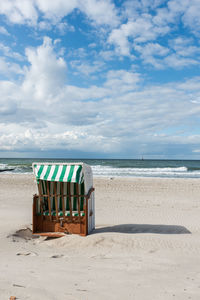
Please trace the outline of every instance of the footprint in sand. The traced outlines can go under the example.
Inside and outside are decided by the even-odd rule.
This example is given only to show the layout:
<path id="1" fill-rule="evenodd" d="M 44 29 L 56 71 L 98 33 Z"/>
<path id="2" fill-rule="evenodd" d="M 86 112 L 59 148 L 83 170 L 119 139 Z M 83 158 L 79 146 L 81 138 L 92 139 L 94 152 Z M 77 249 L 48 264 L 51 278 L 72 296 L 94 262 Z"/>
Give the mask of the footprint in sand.
<path id="1" fill-rule="evenodd" d="M 50 258 L 61 258 L 65 255 L 61 254 L 57 254 L 50 256 Z"/>
<path id="2" fill-rule="evenodd" d="M 19 252 L 15 254 L 18 256 L 38 256 L 38 254 L 33 252 Z"/>
<path id="3" fill-rule="evenodd" d="M 24 285 L 15 284 L 14 282 L 13 287 L 26 288 Z"/>

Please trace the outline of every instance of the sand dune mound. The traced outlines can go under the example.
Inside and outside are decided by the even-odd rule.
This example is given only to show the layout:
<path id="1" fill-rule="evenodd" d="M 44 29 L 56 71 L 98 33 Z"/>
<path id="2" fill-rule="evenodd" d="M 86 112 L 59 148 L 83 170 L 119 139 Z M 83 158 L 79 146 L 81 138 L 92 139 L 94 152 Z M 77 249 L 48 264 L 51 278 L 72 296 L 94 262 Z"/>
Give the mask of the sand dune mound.
<path id="1" fill-rule="evenodd" d="M 39 238 L 39 236 L 35 235 L 32 234 L 32 230 L 31 229 L 27 227 L 28 228 L 23 228 L 18 230 L 12 235 L 8 236 L 10 237 L 11 236 L 15 238 L 21 238 L 19 239 L 29 240 Z"/>

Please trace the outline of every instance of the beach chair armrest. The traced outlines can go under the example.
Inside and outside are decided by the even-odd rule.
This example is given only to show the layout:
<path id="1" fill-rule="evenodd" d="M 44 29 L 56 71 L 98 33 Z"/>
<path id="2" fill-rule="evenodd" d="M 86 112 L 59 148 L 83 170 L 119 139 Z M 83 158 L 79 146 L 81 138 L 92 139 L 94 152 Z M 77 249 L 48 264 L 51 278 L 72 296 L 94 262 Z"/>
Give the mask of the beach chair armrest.
<path id="1" fill-rule="evenodd" d="M 36 204 L 37 199 L 38 201 L 39 195 L 35 194 L 34 194 L 33 197 L 33 204 Z"/>
<path id="2" fill-rule="evenodd" d="M 87 196 L 86 194 L 86 199 L 89 199 L 92 193 L 95 189 L 92 187 L 91 189 L 90 187 L 90 191 L 89 189 Z"/>

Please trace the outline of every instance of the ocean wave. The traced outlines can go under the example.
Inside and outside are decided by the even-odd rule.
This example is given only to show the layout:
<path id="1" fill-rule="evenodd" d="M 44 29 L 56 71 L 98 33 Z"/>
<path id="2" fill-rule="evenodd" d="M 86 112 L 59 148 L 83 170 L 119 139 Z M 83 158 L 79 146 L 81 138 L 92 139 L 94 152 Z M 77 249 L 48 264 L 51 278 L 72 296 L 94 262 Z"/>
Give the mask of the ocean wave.
<path id="1" fill-rule="evenodd" d="M 170 168 L 172 167 L 154 168 L 118 168 L 107 166 L 95 165 L 97 166 L 92 166 L 92 168 L 94 176 L 98 176 L 121 177 L 192 177 L 196 178 L 200 177 L 200 171 L 197 171 L 189 172 L 187 167 L 184 167 L 186 166 Z"/>
<path id="2" fill-rule="evenodd" d="M 0 163 L 0 170 L 3 169 L 7 169 L 5 168 L 9 165 L 8 164 L 4 164 Z"/>
<path id="3" fill-rule="evenodd" d="M 184 166 L 182 167 L 173 168 L 169 167 L 157 168 L 137 168 L 120 168 L 108 166 L 96 165 L 95 166 L 91 166 L 93 170 L 94 171 L 98 172 L 99 171 L 111 171 L 109 170 L 115 171 L 119 170 L 121 172 L 144 172 L 148 171 L 153 172 L 187 172 L 188 170 L 188 168 Z"/>
<path id="4" fill-rule="evenodd" d="M 92 168 L 95 177 L 154 177 L 177 178 L 200 178 L 200 165 L 180 165 L 175 165 L 178 163 L 171 162 L 167 166 L 167 162 L 158 162 L 158 165 L 156 167 L 155 162 L 142 162 L 143 165 L 137 166 L 139 162 L 141 165 L 141 161 L 131 161 L 129 166 L 127 161 L 127 166 L 122 168 L 119 164 L 119 162 L 111 161 L 109 165 L 107 161 L 102 161 L 98 164 L 95 162 L 90 164 Z M 32 174 L 32 167 L 30 162 L 26 163 L 19 163 L 19 161 L 15 163 L 14 161 L 8 163 L 3 161 L 0 164 L 0 171 L 4 174 L 8 173 L 21 174 Z M 159 163 L 166 163 L 162 167 Z M 173 163 L 175 164 L 173 168 Z"/>
<path id="5" fill-rule="evenodd" d="M 7 173 L 24 173 L 22 174 L 32 173 L 32 169 L 31 165 L 16 164 L 12 164 L 0 163 L 0 172 Z"/>
<path id="6" fill-rule="evenodd" d="M 0 172 L 10 172 L 14 171 L 15 168 L 10 166 L 7 164 L 0 164 Z"/>

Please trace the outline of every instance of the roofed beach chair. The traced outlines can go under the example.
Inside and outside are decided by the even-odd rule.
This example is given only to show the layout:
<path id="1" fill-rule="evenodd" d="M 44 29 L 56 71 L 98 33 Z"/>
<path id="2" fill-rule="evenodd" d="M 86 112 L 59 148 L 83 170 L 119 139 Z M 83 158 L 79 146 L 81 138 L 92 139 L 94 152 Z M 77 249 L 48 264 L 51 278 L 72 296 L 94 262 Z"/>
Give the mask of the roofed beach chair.
<path id="1" fill-rule="evenodd" d="M 54 237 L 63 235 L 67 233 L 79 234 L 85 236 L 91 232 L 95 227 L 95 205 L 92 170 L 90 166 L 84 163 L 33 163 L 32 165 L 38 187 L 38 196 L 37 194 L 33 196 L 33 221 L 32 230 L 34 234 L 49 236 L 54 236 Z"/>

